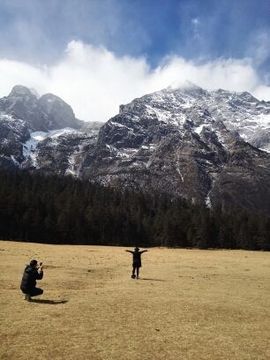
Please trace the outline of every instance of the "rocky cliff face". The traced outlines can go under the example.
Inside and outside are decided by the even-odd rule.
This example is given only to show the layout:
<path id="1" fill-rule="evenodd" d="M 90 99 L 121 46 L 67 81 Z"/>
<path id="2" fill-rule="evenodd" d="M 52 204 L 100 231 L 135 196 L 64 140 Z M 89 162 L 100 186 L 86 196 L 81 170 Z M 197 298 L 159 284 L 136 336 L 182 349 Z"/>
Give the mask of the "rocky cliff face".
<path id="1" fill-rule="evenodd" d="M 40 97 L 34 92 L 23 86 L 16 85 L 8 96 L 0 99 L 0 166 L 9 168 L 14 167 L 34 169 L 38 169 L 48 173 L 54 173 L 62 175 L 69 174 L 79 176 L 82 161 L 84 157 L 84 153 L 88 151 L 95 142 L 100 125 L 94 124 L 87 124 L 75 118 L 72 108 L 61 99 L 53 94 L 46 94 Z"/>
<path id="2" fill-rule="evenodd" d="M 47 174 L 68 175 L 80 177 L 81 167 L 84 158 L 89 151 L 91 152 L 96 143 L 97 135 L 97 131 L 95 130 L 84 132 L 69 128 L 68 128 L 46 132 L 33 132 L 28 140 L 23 145 L 23 160 L 20 164 L 21 168 L 41 171 Z"/>
<path id="3" fill-rule="evenodd" d="M 50 94 L 45 94 L 39 98 L 34 92 L 23 86 L 18 85 L 13 87 L 11 93 L 6 97 L 0 99 L 0 113 L 11 115 L 14 118 L 24 120 L 27 124 L 30 130 L 35 131 L 45 131 L 68 127 L 78 128 L 82 126 L 82 122 L 75 118 L 73 111 L 70 106 L 57 96 Z"/>
<path id="4" fill-rule="evenodd" d="M 224 206 L 231 204 L 270 212 L 270 191 L 267 186 L 270 182 L 270 154 L 255 147 L 257 140 L 257 132 L 269 129 L 268 118 L 270 103 L 260 102 L 247 93 L 238 94 L 221 91 L 208 92 L 195 86 L 189 86 L 183 89 L 167 89 L 136 99 L 129 104 L 121 107 L 118 115 L 111 119 L 101 128 L 96 147 L 93 152 L 86 156 L 83 166 L 83 176 L 105 184 L 116 186 L 137 188 L 149 191 L 160 191 L 184 197 L 198 203 L 205 203 L 209 206 L 213 206 L 219 202 Z M 260 141 L 260 145 L 263 150 L 269 150 L 269 141 L 265 138 Z"/>
<path id="5" fill-rule="evenodd" d="M 18 166 L 20 162 L 24 160 L 22 152 L 22 144 L 29 138 L 30 134 L 26 122 L 20 119 L 14 119 L 11 115 L 5 114 L 0 115 L 0 167 L 8 167 Z"/>
<path id="6" fill-rule="evenodd" d="M 222 90 L 209 92 L 193 85 L 178 89 L 170 88 L 147 95 L 121 106 L 119 113 L 100 128 L 101 124 L 85 124 L 76 119 L 71 108 L 55 95 L 48 94 L 39 98 L 29 90 L 17 85 L 8 97 L 0 99 L 0 166 L 13 166 L 63 175 L 69 174 L 107 185 L 132 188 L 146 191 L 165 192 L 173 196 L 180 196 L 211 207 L 233 205 L 270 213 L 270 102 L 259 101 L 248 93 L 233 93 Z"/>

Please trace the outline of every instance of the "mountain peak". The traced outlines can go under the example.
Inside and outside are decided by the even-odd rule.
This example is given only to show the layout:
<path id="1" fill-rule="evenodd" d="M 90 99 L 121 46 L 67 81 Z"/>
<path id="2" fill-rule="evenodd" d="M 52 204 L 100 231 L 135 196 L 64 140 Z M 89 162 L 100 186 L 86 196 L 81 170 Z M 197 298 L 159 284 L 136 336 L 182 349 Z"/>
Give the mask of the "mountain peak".
<path id="1" fill-rule="evenodd" d="M 82 122 L 76 118 L 72 109 L 69 105 L 58 96 L 51 94 L 46 94 L 40 97 L 35 90 L 30 89 L 22 85 L 15 85 L 8 96 L 0 100 L 0 112 L 13 116 L 26 122 L 32 131 L 45 131 L 58 129 L 67 127 L 76 128 L 82 127 Z"/>
<path id="2" fill-rule="evenodd" d="M 36 91 L 34 91 L 22 85 L 15 85 L 12 89 L 8 97 L 24 97 L 28 96 L 37 98 L 38 97 Z"/>
<path id="3" fill-rule="evenodd" d="M 181 84 L 177 83 L 174 83 L 169 86 L 162 91 L 177 92 L 190 93 L 190 92 L 194 93 L 199 92 L 199 93 L 205 91 L 204 89 L 189 81 L 185 81 L 185 82 Z"/>

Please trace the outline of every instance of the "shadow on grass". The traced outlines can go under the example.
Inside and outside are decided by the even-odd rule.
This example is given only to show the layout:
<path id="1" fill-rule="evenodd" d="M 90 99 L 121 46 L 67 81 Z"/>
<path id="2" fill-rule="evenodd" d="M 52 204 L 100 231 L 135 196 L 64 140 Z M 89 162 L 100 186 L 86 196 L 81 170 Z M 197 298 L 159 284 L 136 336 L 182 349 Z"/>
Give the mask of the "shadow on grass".
<path id="1" fill-rule="evenodd" d="M 150 281 L 154 281 L 163 282 L 167 280 L 162 279 L 147 278 L 140 278 L 140 280 Z"/>
<path id="2" fill-rule="evenodd" d="M 31 299 L 31 302 L 35 303 L 44 304 L 51 304 L 53 305 L 64 304 L 68 302 L 68 300 L 53 300 L 37 299 Z"/>

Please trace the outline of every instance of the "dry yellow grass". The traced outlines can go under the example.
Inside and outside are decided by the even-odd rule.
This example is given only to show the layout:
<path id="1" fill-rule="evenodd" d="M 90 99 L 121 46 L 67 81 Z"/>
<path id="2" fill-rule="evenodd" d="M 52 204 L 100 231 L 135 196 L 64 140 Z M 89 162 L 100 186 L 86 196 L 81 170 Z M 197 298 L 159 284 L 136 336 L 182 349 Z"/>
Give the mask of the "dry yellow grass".
<path id="1" fill-rule="evenodd" d="M 27 359 L 31 358 L 46 359 L 136 360 L 205 359 L 270 359 L 270 253 L 241 251 L 213 251 L 160 249 L 156 248 L 143 255 L 143 266 L 140 280 L 130 280 L 131 255 L 121 248 L 90 246 L 61 246 L 8 242 L 0 241 L 0 299 L 1 319 L 0 330 L 0 359 Z M 45 302 L 25 302 L 18 288 L 24 266 L 32 257 L 44 261 L 44 279 L 38 283 L 45 291 L 43 296 L 38 298 Z M 49 299 L 56 303 L 47 303 Z"/>

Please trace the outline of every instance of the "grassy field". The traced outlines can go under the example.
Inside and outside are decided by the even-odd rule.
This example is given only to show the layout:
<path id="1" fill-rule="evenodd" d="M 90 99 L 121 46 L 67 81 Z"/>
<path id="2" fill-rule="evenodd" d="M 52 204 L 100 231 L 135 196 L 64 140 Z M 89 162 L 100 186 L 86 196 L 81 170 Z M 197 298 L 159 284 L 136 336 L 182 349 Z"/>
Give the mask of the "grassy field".
<path id="1" fill-rule="evenodd" d="M 206 359 L 270 359 L 270 253 L 241 251 L 210 251 L 153 248 L 143 256 L 143 265 L 140 280 L 130 279 L 131 254 L 124 252 L 125 248 L 89 246 L 63 246 L 8 242 L 0 241 L 0 359 L 71 359 L 111 360 Z M 45 293 L 34 302 L 25 302 L 18 288 L 24 266 L 32 258 L 44 261 L 44 279 L 38 283 Z"/>

